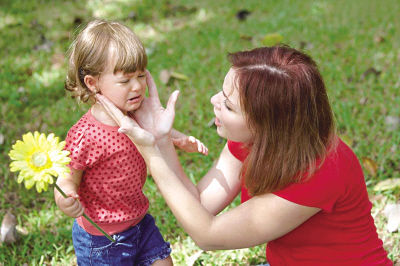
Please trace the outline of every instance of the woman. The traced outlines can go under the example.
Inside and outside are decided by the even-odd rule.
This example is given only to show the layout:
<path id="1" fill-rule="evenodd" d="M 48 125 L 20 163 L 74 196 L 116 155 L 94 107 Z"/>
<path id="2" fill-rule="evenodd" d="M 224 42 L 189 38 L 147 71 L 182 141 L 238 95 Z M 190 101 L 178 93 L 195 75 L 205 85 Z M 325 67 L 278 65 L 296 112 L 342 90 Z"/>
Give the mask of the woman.
<path id="1" fill-rule="evenodd" d="M 120 132 L 126 133 L 137 145 L 151 171 L 153 177 L 168 205 L 184 229 L 203 250 L 244 248 L 267 243 L 267 260 L 272 265 L 391 265 L 375 227 L 361 167 L 354 153 L 335 134 L 334 120 L 323 80 L 314 61 L 306 55 L 294 49 L 284 46 L 274 46 L 229 54 L 232 65 L 225 78 L 222 90 L 212 97 L 218 134 L 228 140 L 215 164 L 196 186 L 191 183 L 182 170 L 168 134 L 172 126 L 174 115 L 174 106 L 179 92 L 172 93 L 165 110 L 161 107 L 155 85 L 149 73 L 146 77 L 150 95 L 135 114 L 135 121 L 121 114 L 102 95 L 98 99 L 120 125 Z M 242 204 L 216 217 L 241 191 Z"/>

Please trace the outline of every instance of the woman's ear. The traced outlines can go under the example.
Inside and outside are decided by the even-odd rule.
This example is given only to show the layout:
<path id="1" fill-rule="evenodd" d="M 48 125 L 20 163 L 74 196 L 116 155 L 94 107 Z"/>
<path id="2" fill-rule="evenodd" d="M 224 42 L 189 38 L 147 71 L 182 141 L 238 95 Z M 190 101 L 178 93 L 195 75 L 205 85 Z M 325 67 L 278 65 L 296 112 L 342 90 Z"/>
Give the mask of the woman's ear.
<path id="1" fill-rule="evenodd" d="M 97 86 L 98 78 L 91 75 L 86 75 L 84 78 L 84 82 L 87 87 L 91 92 L 96 93 L 98 92 Z"/>

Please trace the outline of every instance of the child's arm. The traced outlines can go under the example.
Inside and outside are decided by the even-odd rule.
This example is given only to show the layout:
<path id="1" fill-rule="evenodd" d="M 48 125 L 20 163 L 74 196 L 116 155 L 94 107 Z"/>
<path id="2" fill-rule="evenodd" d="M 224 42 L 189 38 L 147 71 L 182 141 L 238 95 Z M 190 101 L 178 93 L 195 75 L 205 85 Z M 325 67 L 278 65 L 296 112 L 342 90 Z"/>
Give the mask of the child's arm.
<path id="1" fill-rule="evenodd" d="M 171 133 L 171 138 L 173 142 L 174 145 L 183 150 L 190 153 L 194 152 L 198 152 L 203 154 L 206 155 L 208 154 L 208 148 L 199 140 L 192 136 L 187 136 L 184 134 L 172 128 Z"/>
<path id="2" fill-rule="evenodd" d="M 79 201 L 79 196 L 77 193 L 81 181 L 83 170 L 79 170 L 71 168 L 71 173 L 67 177 L 59 178 L 57 180 L 57 185 L 64 191 L 68 198 L 64 198 L 58 191 L 57 189 L 54 189 L 55 200 L 57 205 L 61 210 L 63 212 L 68 216 L 76 218 L 82 215 L 84 211 L 83 207 Z"/>

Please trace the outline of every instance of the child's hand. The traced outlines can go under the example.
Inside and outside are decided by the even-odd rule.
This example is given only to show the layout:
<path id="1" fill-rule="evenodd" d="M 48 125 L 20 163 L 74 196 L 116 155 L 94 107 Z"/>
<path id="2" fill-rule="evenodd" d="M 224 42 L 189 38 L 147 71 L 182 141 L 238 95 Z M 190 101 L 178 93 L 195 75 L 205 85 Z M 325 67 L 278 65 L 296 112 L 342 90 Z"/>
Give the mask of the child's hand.
<path id="1" fill-rule="evenodd" d="M 184 137 L 172 138 L 171 138 L 175 146 L 179 147 L 178 148 L 190 153 L 197 152 L 198 152 L 204 155 L 208 155 L 208 148 L 200 141 L 199 140 L 192 136 L 182 136 Z"/>
<path id="2" fill-rule="evenodd" d="M 60 195 L 56 202 L 58 206 L 67 216 L 75 218 L 82 216 L 84 212 L 84 208 L 83 207 L 79 201 L 79 197 L 78 194 L 74 193 L 66 193 L 68 197 L 66 198 Z"/>

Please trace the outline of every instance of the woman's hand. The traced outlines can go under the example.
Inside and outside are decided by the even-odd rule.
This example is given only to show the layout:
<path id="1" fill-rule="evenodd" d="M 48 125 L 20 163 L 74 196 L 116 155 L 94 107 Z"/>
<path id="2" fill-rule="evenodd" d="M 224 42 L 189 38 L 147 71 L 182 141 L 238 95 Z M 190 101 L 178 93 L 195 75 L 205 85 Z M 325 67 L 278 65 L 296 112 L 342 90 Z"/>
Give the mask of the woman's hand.
<path id="1" fill-rule="evenodd" d="M 149 97 L 144 99 L 139 109 L 135 111 L 132 118 L 123 114 L 120 110 L 105 97 L 97 93 L 96 97 L 99 102 L 107 112 L 117 123 L 120 127 L 119 132 L 127 134 L 135 144 L 145 146 L 154 145 L 155 141 L 166 136 L 170 133 L 174 119 L 175 113 L 175 105 L 179 92 L 180 91 L 174 91 L 170 97 L 167 104 L 167 108 L 163 108 L 160 102 L 156 86 L 150 73 L 146 70 L 146 79 L 149 91 Z"/>
<path id="2" fill-rule="evenodd" d="M 117 123 L 120 127 L 118 131 L 127 135 L 136 145 L 145 146 L 149 146 L 154 145 L 155 139 L 153 135 L 149 132 L 140 127 L 137 122 L 133 119 L 125 115 L 110 101 L 104 96 L 100 94 L 96 94 L 96 99 L 103 107 L 106 111 Z"/>
<path id="3" fill-rule="evenodd" d="M 144 99 L 139 109 L 136 110 L 133 114 L 134 118 L 141 127 L 152 134 L 155 138 L 157 140 L 164 137 L 169 135 L 173 125 L 175 114 L 175 105 L 177 98 L 179 94 L 179 91 L 174 91 L 171 95 L 168 101 L 166 108 L 163 108 L 160 102 L 158 93 L 157 88 L 153 79 L 149 71 L 146 70 L 146 80 L 149 92 L 149 97 Z"/>

